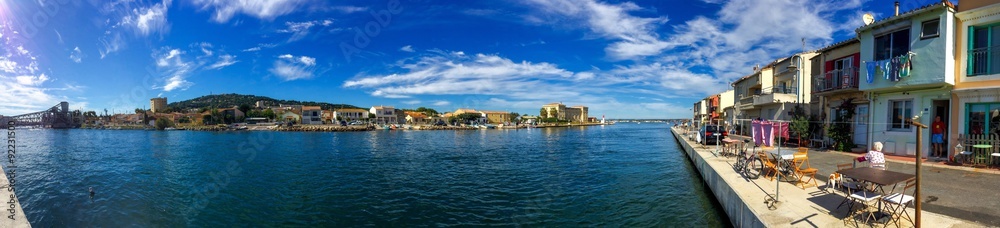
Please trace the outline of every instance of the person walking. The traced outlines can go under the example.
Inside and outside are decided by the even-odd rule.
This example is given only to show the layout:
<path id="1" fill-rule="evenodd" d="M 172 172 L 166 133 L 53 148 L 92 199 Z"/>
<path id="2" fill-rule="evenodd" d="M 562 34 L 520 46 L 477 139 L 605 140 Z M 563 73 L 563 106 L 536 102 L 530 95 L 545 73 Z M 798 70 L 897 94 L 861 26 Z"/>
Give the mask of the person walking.
<path id="1" fill-rule="evenodd" d="M 944 140 L 943 135 L 945 127 L 946 127 L 944 123 L 941 119 L 941 115 L 935 117 L 934 121 L 932 124 L 931 128 L 932 133 L 931 138 L 933 152 L 932 156 L 939 158 L 944 157 L 944 152 L 945 154 L 943 143 L 944 145 Z"/>

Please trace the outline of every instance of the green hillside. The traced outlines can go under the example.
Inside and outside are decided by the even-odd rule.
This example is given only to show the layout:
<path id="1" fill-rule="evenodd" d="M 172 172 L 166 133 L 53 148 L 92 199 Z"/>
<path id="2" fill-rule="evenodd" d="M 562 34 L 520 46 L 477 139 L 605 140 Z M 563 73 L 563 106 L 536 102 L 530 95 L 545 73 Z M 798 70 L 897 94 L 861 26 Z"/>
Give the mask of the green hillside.
<path id="1" fill-rule="evenodd" d="M 214 107 L 221 108 L 226 108 L 235 106 L 246 105 L 251 107 L 255 107 L 257 101 L 264 101 L 267 105 L 276 106 L 280 104 L 295 105 L 320 106 L 325 110 L 344 108 L 360 108 L 356 106 L 347 104 L 334 104 L 323 102 L 300 101 L 292 100 L 282 100 L 274 99 L 269 97 L 252 95 L 232 94 L 219 94 L 215 95 L 208 95 L 188 100 L 168 103 L 167 107 L 172 110 L 182 110 L 208 108 Z"/>

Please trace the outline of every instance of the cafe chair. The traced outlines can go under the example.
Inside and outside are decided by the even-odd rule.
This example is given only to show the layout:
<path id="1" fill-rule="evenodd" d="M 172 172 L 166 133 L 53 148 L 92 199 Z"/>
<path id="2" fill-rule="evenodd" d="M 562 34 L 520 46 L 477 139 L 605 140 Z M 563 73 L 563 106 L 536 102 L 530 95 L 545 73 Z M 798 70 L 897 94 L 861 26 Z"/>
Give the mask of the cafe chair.
<path id="1" fill-rule="evenodd" d="M 769 154 L 759 150 L 757 155 L 762 161 L 764 168 L 767 172 L 761 174 L 768 178 L 768 174 L 772 174 L 768 179 L 772 181 L 777 178 L 779 181 L 782 174 L 776 164 L 775 160 L 769 157 L 768 155 Z"/>
<path id="2" fill-rule="evenodd" d="M 794 172 L 798 178 L 796 185 L 800 186 L 803 190 L 804 188 L 814 186 L 818 186 L 815 176 L 818 171 L 819 170 L 810 166 L 807 157 L 799 157 L 797 156 L 793 158 L 792 168 Z M 811 186 L 808 182 L 812 182 Z M 802 180 L 808 177 L 805 181 Z"/>
<path id="3" fill-rule="evenodd" d="M 797 151 L 798 152 L 794 153 L 794 157 L 803 157 L 808 155 L 808 153 L 809 149 L 805 147 L 799 147 L 798 149 L 797 147 Z"/>
<path id="4" fill-rule="evenodd" d="M 882 195 L 872 191 L 864 190 L 864 188 L 860 188 L 859 190 L 847 190 L 850 192 L 848 196 L 851 201 L 848 207 L 849 212 L 855 205 L 861 205 L 860 209 L 848 213 L 848 216 L 844 219 L 850 219 L 854 221 L 856 226 L 858 226 L 856 217 L 860 215 L 864 216 L 864 223 L 868 223 L 869 219 L 875 219 L 874 211 L 869 211 L 869 209 L 873 209 L 878 210 L 876 204 L 882 197 Z"/>
<path id="5" fill-rule="evenodd" d="M 915 178 L 911 178 L 904 183 L 906 183 L 902 191 L 898 193 L 894 193 L 886 196 L 881 200 L 886 203 L 890 216 L 890 220 L 886 222 L 886 226 L 890 222 L 894 222 L 898 227 L 901 218 L 904 218 L 912 224 L 913 222 L 906 210 L 909 204 L 911 204 L 915 198 L 911 195 L 906 195 L 907 192 L 915 189 Z"/>

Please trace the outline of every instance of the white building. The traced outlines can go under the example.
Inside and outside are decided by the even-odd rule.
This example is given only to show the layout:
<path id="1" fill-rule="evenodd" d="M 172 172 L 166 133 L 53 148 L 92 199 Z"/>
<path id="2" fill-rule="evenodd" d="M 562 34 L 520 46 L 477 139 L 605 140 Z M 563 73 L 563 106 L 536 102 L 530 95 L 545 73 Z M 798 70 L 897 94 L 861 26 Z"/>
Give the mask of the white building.
<path id="1" fill-rule="evenodd" d="M 374 123 L 379 124 L 395 124 L 399 123 L 395 108 L 390 106 L 374 106 L 370 108 L 369 113 L 374 114 Z"/>
<path id="2" fill-rule="evenodd" d="M 323 124 L 322 117 L 322 110 L 320 106 L 302 106 L 302 124 L 312 124 L 314 125 Z"/>

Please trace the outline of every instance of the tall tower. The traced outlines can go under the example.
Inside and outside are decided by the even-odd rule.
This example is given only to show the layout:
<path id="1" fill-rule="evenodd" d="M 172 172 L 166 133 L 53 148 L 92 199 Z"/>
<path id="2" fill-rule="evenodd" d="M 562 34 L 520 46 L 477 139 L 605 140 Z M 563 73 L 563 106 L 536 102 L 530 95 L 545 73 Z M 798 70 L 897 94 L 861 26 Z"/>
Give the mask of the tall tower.
<path id="1" fill-rule="evenodd" d="M 156 97 L 158 98 L 154 98 L 150 99 L 150 110 L 154 113 L 156 113 L 165 110 L 167 105 L 167 98 L 163 97 Z"/>

